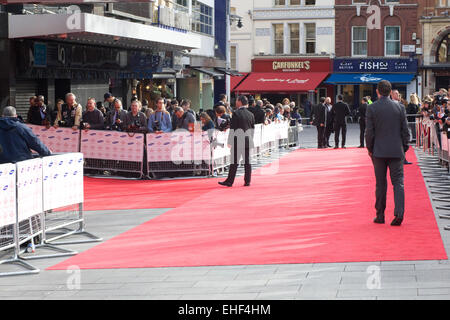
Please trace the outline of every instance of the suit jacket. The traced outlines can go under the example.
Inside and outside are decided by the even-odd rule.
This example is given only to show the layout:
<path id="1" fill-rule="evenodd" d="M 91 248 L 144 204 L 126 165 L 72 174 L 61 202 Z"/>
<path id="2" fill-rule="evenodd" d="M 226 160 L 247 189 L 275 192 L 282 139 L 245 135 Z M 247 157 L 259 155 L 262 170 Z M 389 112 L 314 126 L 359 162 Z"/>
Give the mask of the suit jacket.
<path id="1" fill-rule="evenodd" d="M 327 113 L 327 109 L 325 105 L 320 103 L 319 104 L 314 106 L 312 110 L 312 115 L 311 113 L 312 121 L 314 126 L 319 127 L 321 123 L 322 124 L 326 125 Z"/>
<path id="2" fill-rule="evenodd" d="M 334 105 L 334 106 L 332 110 L 334 120 L 334 124 L 342 125 L 346 124 L 346 117 L 350 115 L 350 110 L 349 106 L 345 103 L 343 102 L 339 102 Z"/>
<path id="3" fill-rule="evenodd" d="M 407 124 L 405 108 L 398 103 L 393 101 L 388 97 L 381 97 L 378 101 L 370 105 L 367 110 L 365 139 L 369 152 L 373 153 L 373 156 L 379 158 L 404 158 L 405 152 L 408 148 L 410 137 Z"/>
<path id="4" fill-rule="evenodd" d="M 328 106 L 326 106 L 326 127 L 332 127 L 333 125 L 334 120 L 333 115 L 333 109 L 332 107 L 329 111 Z"/>
<path id="5" fill-rule="evenodd" d="M 237 142 L 244 141 L 239 135 L 244 134 L 249 137 L 249 147 L 252 148 L 254 147 L 253 140 L 253 135 L 255 127 L 255 117 L 247 108 L 243 107 L 235 111 L 231 119 L 230 129 L 231 129 L 228 139 L 228 144 L 234 146 L 234 137 L 238 137 Z"/>
<path id="6" fill-rule="evenodd" d="M 114 116 L 116 112 L 115 110 L 108 112 L 105 121 L 105 128 L 107 129 L 111 129 L 111 127 L 114 123 Z M 122 122 L 120 126 L 120 127 L 123 131 L 125 128 L 127 113 L 125 110 L 121 109 L 120 109 L 118 117 L 121 121 Z"/>
<path id="7" fill-rule="evenodd" d="M 365 103 L 363 104 L 359 107 L 359 121 L 365 123 L 366 121 L 366 116 L 368 105 Z"/>
<path id="8" fill-rule="evenodd" d="M 255 124 L 264 124 L 265 120 L 265 112 L 260 108 L 262 107 L 256 106 L 253 110 L 252 112 L 255 118 Z"/>

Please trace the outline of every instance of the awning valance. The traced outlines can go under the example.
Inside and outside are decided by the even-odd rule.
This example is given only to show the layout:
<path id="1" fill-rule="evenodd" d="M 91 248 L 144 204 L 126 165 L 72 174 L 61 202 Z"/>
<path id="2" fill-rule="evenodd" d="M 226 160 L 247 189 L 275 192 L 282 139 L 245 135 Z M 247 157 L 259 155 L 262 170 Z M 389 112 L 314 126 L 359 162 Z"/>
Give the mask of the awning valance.
<path id="1" fill-rule="evenodd" d="M 273 93 L 278 92 L 282 93 L 287 92 L 306 92 L 315 90 L 328 75 L 328 73 L 296 73 L 292 72 L 290 73 L 252 73 L 238 86 L 233 90 L 238 92 L 253 93 L 267 93 L 271 92 Z"/>
<path id="2" fill-rule="evenodd" d="M 331 75 L 329 79 L 324 83 L 333 84 L 376 84 L 383 80 L 387 80 L 392 83 L 403 84 L 408 84 L 412 81 L 416 74 L 403 74 L 375 73 L 371 74 L 353 73 L 336 73 Z"/>

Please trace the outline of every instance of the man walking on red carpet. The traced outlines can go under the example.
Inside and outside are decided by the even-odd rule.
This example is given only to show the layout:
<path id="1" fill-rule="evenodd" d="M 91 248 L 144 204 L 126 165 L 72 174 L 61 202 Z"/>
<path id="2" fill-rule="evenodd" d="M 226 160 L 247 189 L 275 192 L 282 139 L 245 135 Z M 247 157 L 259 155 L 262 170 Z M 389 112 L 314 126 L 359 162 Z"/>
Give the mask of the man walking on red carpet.
<path id="1" fill-rule="evenodd" d="M 405 152 L 409 149 L 408 143 L 410 139 L 406 117 L 405 109 L 400 107 L 400 105 L 389 98 L 393 87 L 389 81 L 381 81 L 378 85 L 377 92 L 379 100 L 368 107 L 366 121 L 366 130 L 365 137 L 368 150 L 374 166 L 376 179 L 376 202 L 375 207 L 377 211 L 377 216 L 373 222 L 384 225 L 385 219 L 387 185 L 387 168 L 389 168 L 391 180 L 394 190 L 395 210 L 394 212 L 395 218 L 390 225 L 394 226 L 399 226 L 403 223 L 405 203 L 404 182 L 404 173 L 403 169 L 405 156 Z"/>

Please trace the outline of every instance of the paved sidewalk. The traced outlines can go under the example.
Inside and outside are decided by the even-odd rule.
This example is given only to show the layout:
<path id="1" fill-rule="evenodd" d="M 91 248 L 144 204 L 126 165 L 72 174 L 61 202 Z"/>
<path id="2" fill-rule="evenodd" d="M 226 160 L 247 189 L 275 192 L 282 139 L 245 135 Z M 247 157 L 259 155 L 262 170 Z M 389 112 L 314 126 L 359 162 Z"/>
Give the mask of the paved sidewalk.
<path id="1" fill-rule="evenodd" d="M 80 270 L 78 279 L 73 271 L 48 271 L 44 269 L 66 259 L 65 258 L 36 260 L 30 262 L 42 270 L 39 275 L 0 278 L 0 299 L 66 299 L 70 300 L 85 299 L 174 299 L 210 300 L 217 299 L 257 300 L 272 299 L 371 299 L 450 299 L 450 261 L 414 261 L 355 263 L 273 265 L 161 268 L 147 269 Z M 86 212 L 88 231 L 107 240 L 160 215 L 170 209 L 158 209 L 156 210 L 138 210 Z M 450 252 L 450 231 L 444 231 L 444 227 L 450 221 L 437 218 L 440 211 L 435 209 L 436 217 L 448 256 Z M 352 124 L 349 129 L 349 147 L 359 145 L 359 128 Z M 315 128 L 305 130 L 303 147 L 314 142 Z M 97 244 L 84 244 L 65 246 L 81 252 Z M 374 280 L 379 273 L 379 282 Z"/>

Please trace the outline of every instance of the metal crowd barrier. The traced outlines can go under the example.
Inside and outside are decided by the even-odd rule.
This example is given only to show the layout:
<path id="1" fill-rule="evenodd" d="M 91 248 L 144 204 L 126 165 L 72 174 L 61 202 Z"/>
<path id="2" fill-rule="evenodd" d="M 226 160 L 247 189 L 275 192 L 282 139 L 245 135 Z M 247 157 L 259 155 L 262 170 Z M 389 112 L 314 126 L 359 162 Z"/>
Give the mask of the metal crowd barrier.
<path id="1" fill-rule="evenodd" d="M 416 119 L 416 129 L 417 137 L 416 146 L 422 153 L 419 158 L 421 163 L 422 173 L 429 185 L 432 200 L 440 203 L 435 207 L 440 210 L 450 211 L 450 153 L 449 149 L 450 143 L 450 137 L 439 131 L 438 133 L 435 122 L 426 117 Z M 441 219 L 450 219 L 450 213 L 438 214 Z M 445 230 L 450 230 L 450 225 L 446 225 Z"/>
<path id="2" fill-rule="evenodd" d="M 85 231 L 85 223 L 83 213 L 83 155 L 79 153 L 69 153 L 19 162 L 15 164 L 0 165 L 0 179 L 1 185 L 0 200 L 3 205 L 0 208 L 0 251 L 13 250 L 12 257 L 6 260 L 0 261 L 0 264 L 17 264 L 28 270 L 0 273 L 0 276 L 36 273 L 40 271 L 29 264 L 24 260 L 59 257 L 73 255 L 78 252 L 55 246 L 59 245 L 102 241 L 103 240 Z M 54 241 L 73 235 L 87 236 L 89 239 L 53 243 Z M 36 254 L 28 254 L 27 250 L 20 249 L 27 241 Z M 40 249 L 48 249 L 56 253 L 39 254 Z M 55 232 L 56 236 L 50 237 Z"/>
<path id="3" fill-rule="evenodd" d="M 81 130 L 81 141 L 80 150 L 83 154 L 85 159 L 84 166 L 85 169 L 90 169 L 134 173 L 138 174 L 141 179 L 144 175 L 144 157 L 145 135 L 140 133 L 133 134 L 124 132 L 91 130 L 87 131 Z"/>

